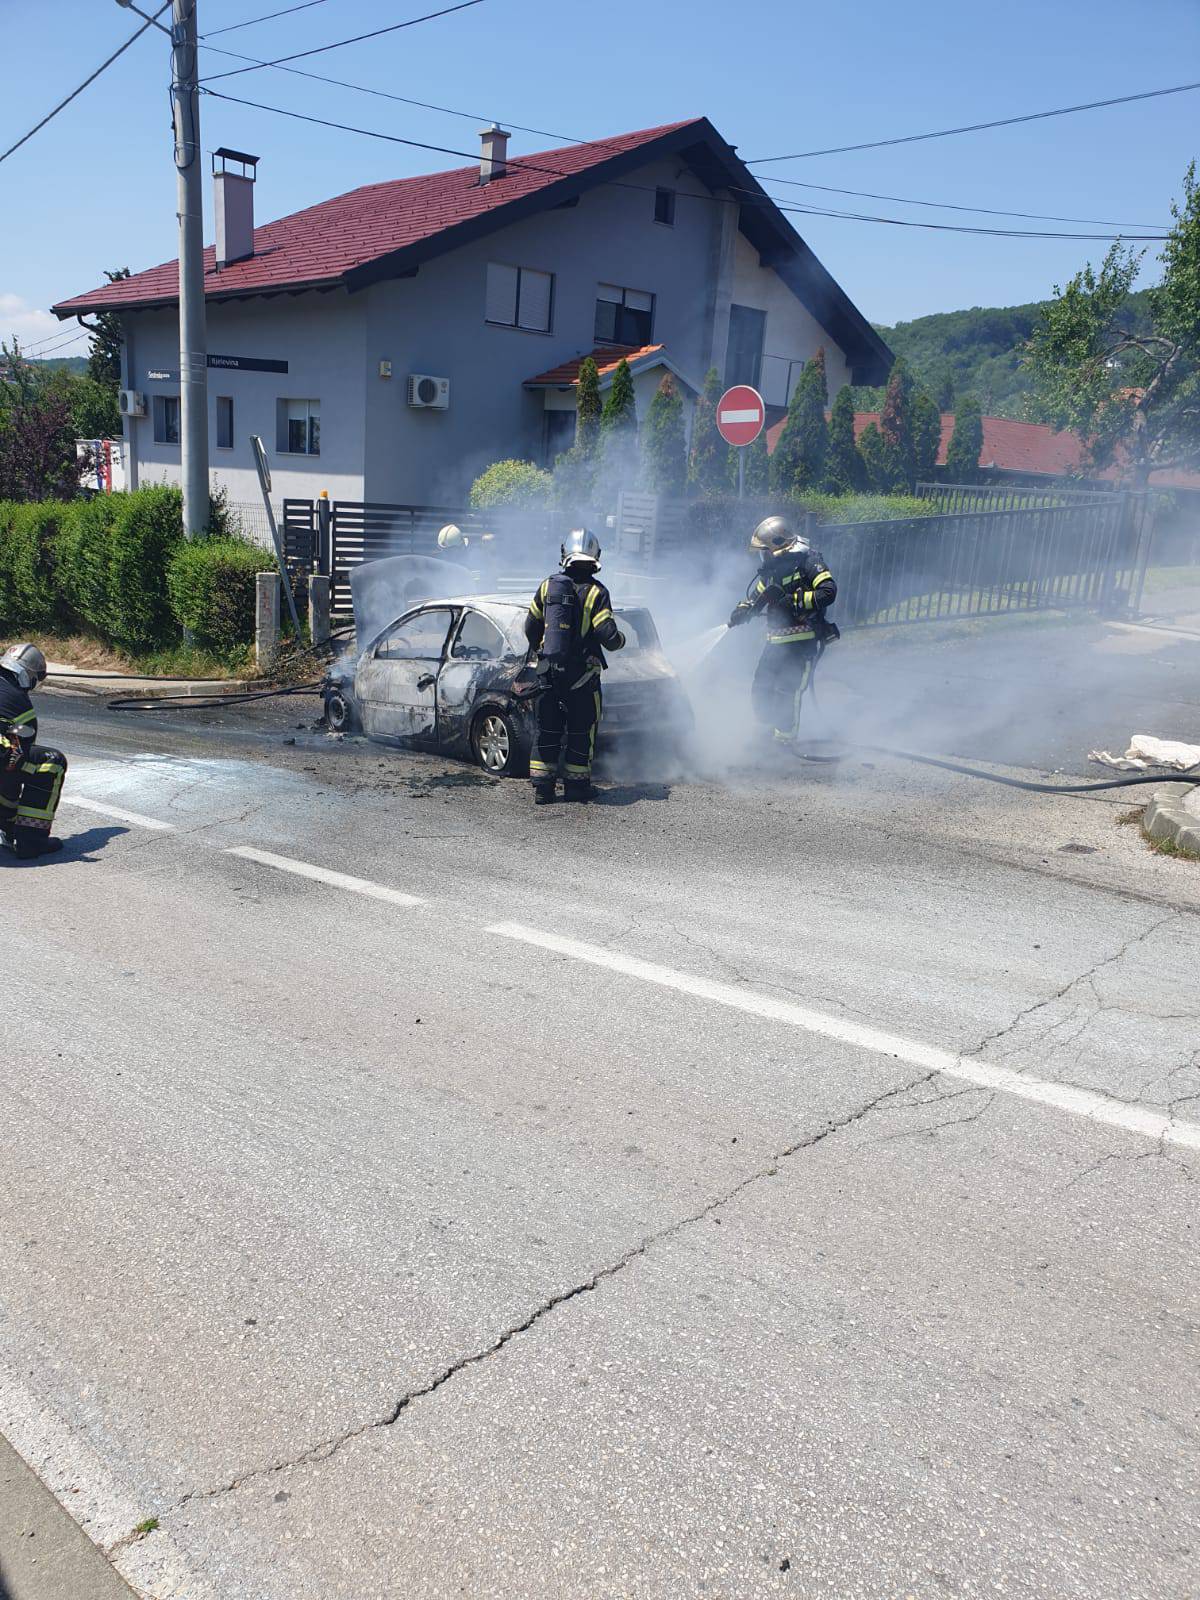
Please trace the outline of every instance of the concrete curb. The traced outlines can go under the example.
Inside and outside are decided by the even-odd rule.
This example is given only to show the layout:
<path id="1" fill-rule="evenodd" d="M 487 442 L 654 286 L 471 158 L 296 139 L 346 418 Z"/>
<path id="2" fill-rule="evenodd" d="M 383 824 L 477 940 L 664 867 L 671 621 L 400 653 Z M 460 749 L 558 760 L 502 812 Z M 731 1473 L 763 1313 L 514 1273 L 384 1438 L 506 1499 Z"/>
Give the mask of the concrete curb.
<path id="1" fill-rule="evenodd" d="M 1200 786 L 1191 782 L 1166 784 L 1155 790 L 1143 816 L 1142 829 L 1149 838 L 1156 841 L 1171 841 L 1181 848 L 1200 855 L 1200 810 L 1193 810 L 1184 804 L 1184 797 L 1193 792 L 1200 794 Z"/>
<path id="2" fill-rule="evenodd" d="M 172 696 L 193 697 L 219 696 L 248 692 L 270 686 L 265 680 L 196 680 L 168 681 L 149 678 L 132 678 L 120 675 L 88 674 L 81 672 L 59 673 L 51 670 L 43 686 L 46 690 L 111 697 L 155 698 Z"/>

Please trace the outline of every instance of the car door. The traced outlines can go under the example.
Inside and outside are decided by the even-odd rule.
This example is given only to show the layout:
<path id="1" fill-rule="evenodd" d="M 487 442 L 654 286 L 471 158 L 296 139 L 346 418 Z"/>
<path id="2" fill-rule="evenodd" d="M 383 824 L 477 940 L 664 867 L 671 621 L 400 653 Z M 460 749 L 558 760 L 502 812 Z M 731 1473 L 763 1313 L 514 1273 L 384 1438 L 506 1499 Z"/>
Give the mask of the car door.
<path id="1" fill-rule="evenodd" d="M 496 683 L 504 663 L 516 661 L 514 649 L 496 621 L 473 607 L 465 607 L 452 636 L 451 646 L 438 681 L 438 709 L 439 741 L 445 747 L 459 747 L 466 741 L 478 695 Z M 510 676 L 516 666 L 508 667 Z"/>
<path id="2" fill-rule="evenodd" d="M 394 739 L 436 739 L 437 682 L 446 642 L 455 613 L 451 607 L 426 607 L 399 620 L 381 636 L 359 668 L 356 683 L 365 733 L 372 737 Z"/>

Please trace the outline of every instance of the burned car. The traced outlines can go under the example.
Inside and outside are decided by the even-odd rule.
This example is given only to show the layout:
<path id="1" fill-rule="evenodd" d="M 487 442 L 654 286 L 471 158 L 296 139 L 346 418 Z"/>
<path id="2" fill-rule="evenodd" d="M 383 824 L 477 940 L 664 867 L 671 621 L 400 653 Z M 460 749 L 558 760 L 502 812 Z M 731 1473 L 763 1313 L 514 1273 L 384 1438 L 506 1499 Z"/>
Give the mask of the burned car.
<path id="1" fill-rule="evenodd" d="M 327 725 L 336 732 L 361 731 L 374 740 L 409 743 L 469 757 L 497 776 L 525 773 L 535 732 L 536 677 L 528 667 L 528 648 L 523 629 L 527 603 L 508 595 L 474 595 L 455 599 L 426 601 L 407 610 L 331 673 L 323 688 Z M 666 658 L 649 611 L 639 606 L 615 609 L 627 646 L 612 655 L 603 678 L 604 708 L 599 745 L 652 740 L 658 752 L 678 747 L 691 728 L 691 711 L 680 682 Z"/>

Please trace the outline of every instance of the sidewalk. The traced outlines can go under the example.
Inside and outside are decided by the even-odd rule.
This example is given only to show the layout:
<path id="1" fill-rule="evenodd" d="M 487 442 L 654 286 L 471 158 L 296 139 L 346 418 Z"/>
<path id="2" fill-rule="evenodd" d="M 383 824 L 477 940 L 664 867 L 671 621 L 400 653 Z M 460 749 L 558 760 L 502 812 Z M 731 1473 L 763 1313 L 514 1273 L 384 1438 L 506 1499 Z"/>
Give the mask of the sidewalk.
<path id="1" fill-rule="evenodd" d="M 131 1600 L 133 1592 L 12 1447 L 0 1435 L 0 1597 L 4 1600 Z"/>

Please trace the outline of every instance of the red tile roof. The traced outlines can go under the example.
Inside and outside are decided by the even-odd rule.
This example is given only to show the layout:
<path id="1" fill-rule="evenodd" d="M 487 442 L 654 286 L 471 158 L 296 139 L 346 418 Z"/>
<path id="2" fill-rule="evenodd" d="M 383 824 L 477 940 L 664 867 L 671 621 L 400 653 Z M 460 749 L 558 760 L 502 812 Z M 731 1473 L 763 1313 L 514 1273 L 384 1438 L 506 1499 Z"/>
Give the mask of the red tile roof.
<path id="1" fill-rule="evenodd" d="M 983 444 L 980 454 L 980 466 L 1006 471 L 1053 476 L 1078 475 L 1086 466 L 1084 446 L 1078 436 L 1070 432 L 1056 433 L 1050 426 L 985 416 L 983 420 Z M 943 466 L 955 422 L 954 414 L 942 413 L 941 436 L 937 461 Z M 857 439 L 869 424 L 879 425 L 881 414 L 855 412 L 855 434 Z M 773 452 L 784 425 L 785 417 L 768 429 L 768 450 Z"/>
<path id="2" fill-rule="evenodd" d="M 506 177 L 481 186 L 478 163 L 442 172 L 365 186 L 255 229 L 255 255 L 216 271 L 213 247 L 205 250 L 206 297 L 223 297 L 343 283 L 348 276 L 389 256 L 446 235 L 444 249 L 454 246 L 453 230 L 472 224 L 479 225 L 503 209 L 686 127 L 707 128 L 703 118 L 688 120 L 508 160 Z M 174 260 L 59 303 L 52 308 L 58 315 L 174 303 L 178 297 L 178 262 Z"/>
<path id="3" fill-rule="evenodd" d="M 579 355 L 547 371 L 525 381 L 525 387 L 567 387 L 577 383 L 580 365 L 590 357 L 595 362 L 601 379 L 616 369 L 622 359 L 632 365 L 659 354 L 666 348 L 662 343 L 636 347 L 607 345 L 595 348 L 587 355 Z"/>

